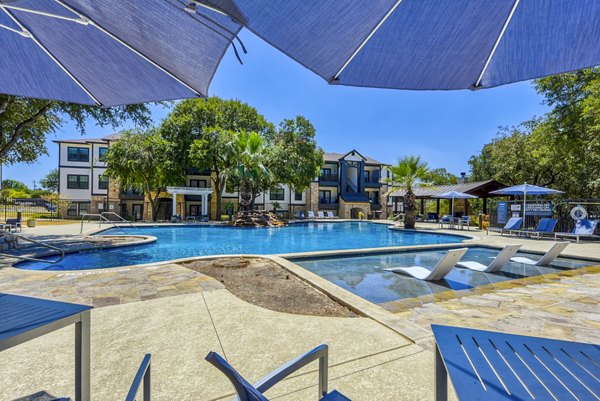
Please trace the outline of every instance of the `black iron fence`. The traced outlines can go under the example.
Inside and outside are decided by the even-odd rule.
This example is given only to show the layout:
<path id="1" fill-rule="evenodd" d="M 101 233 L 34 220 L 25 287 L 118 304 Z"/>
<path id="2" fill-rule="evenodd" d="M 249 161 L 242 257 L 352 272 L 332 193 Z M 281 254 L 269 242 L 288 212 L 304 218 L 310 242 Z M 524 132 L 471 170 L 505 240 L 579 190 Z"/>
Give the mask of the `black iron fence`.
<path id="1" fill-rule="evenodd" d="M 61 213 L 61 209 L 55 200 L 45 199 L 23 198 L 25 199 L 8 199 L 0 200 L 0 215 L 3 220 L 14 219 L 21 217 L 23 221 L 30 219 L 46 219 L 50 220 L 55 219 L 62 218 Z"/>
<path id="2" fill-rule="evenodd" d="M 559 200 L 537 199 L 528 199 L 526 203 L 522 200 L 496 201 L 497 200 L 490 201 L 488 209 L 490 227 L 503 227 L 511 217 L 523 217 L 523 211 L 525 211 L 525 219 L 521 229 L 535 229 L 541 219 L 545 217 L 552 218 L 558 219 L 554 232 L 568 232 L 572 231 L 576 223 L 575 217 L 580 218 L 584 216 L 588 219 L 596 220 L 600 219 L 600 199 L 563 199 Z M 600 225 L 596 229 L 596 234 L 600 233 Z"/>

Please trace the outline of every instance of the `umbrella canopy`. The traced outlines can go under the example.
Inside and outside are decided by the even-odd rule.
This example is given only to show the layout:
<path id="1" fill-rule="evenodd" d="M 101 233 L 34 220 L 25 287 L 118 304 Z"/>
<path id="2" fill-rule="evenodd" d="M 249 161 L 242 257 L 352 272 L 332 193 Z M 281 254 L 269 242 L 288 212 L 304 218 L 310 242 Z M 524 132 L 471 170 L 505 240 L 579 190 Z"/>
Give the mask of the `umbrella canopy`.
<path id="1" fill-rule="evenodd" d="M 110 106 L 153 101 L 206 96 L 209 84 L 221 59 L 241 27 L 229 18 L 209 9 L 201 8 L 194 13 L 186 12 L 187 1 L 170 0 L 0 0 L 0 93 L 28 97 L 59 100 L 82 104 Z"/>
<path id="2" fill-rule="evenodd" d="M 471 195 L 463 192 L 455 191 L 448 191 L 450 192 L 446 192 L 432 196 L 435 198 L 454 199 L 469 199 L 478 198 L 477 196 Z"/>
<path id="3" fill-rule="evenodd" d="M 524 183 L 524 184 L 513 186 L 490 192 L 492 194 L 515 195 L 522 195 L 526 196 L 529 195 L 546 195 L 561 194 L 565 192 L 549 188 Z"/>
<path id="4" fill-rule="evenodd" d="M 490 87 L 570 71 L 600 64 L 600 2 L 596 0 L 563 1 L 559 0 L 437 0 L 433 1 L 413 0 L 332 0 L 310 1 L 275 0 L 201 0 L 223 11 L 255 33 L 332 84 L 375 87 L 425 90 L 430 89 L 458 89 Z"/>

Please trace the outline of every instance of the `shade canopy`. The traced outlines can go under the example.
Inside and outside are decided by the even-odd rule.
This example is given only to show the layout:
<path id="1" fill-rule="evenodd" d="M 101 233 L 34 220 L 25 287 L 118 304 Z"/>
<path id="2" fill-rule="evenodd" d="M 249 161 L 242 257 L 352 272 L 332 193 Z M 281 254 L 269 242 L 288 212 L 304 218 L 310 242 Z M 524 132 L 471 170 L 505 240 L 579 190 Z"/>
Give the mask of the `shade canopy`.
<path id="1" fill-rule="evenodd" d="M 549 188 L 533 185 L 525 183 L 520 185 L 514 186 L 509 187 L 491 192 L 491 194 L 512 195 L 525 195 L 523 196 L 532 195 L 546 195 L 561 194 L 565 192 Z"/>
<path id="2" fill-rule="evenodd" d="M 477 196 L 471 195 L 463 192 L 453 191 L 448 191 L 450 192 L 446 192 L 432 196 L 435 198 L 452 199 L 471 199 L 478 198 Z"/>
<path id="3" fill-rule="evenodd" d="M 27 97 L 58 100 L 81 104 L 110 106 L 153 101 L 206 96 L 210 82 L 222 57 L 240 29 L 230 18 L 209 9 L 202 8 L 192 13 L 186 11 L 186 2 L 170 0 L 0 0 L 0 93 Z"/>
<path id="4" fill-rule="evenodd" d="M 235 20 L 332 84 L 421 90 L 436 89 L 442 90 L 491 87 L 574 70 L 600 64 L 600 1 L 594 0 L 434 0 L 343 0 L 300 1 L 288 0 L 201 0 L 229 15 Z"/>

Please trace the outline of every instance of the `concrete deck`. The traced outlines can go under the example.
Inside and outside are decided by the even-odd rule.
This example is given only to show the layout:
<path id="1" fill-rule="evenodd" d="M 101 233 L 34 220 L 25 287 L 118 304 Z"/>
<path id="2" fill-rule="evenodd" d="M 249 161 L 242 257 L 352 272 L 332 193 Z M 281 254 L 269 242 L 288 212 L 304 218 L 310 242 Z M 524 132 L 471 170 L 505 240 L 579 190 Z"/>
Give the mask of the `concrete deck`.
<path id="1" fill-rule="evenodd" d="M 285 314 L 260 308 L 238 299 L 214 280 L 171 263 L 152 266 L 134 266 L 84 272 L 36 272 L 0 267 L 0 291 L 92 304 L 99 306 L 92 311 L 92 400 L 122 400 L 144 353 L 153 353 L 153 400 L 222 400 L 232 396 L 232 388 L 220 373 L 202 359 L 208 351 L 216 351 L 223 355 L 250 380 L 255 380 L 281 364 L 320 343 L 330 345 L 330 388 L 336 388 L 354 400 L 433 400 L 433 360 L 429 324 L 433 322 L 546 336 L 553 338 L 600 343 L 600 268 L 594 267 L 583 270 L 513 281 L 458 298 L 434 299 L 412 305 L 410 309 L 383 308 L 339 291 L 334 294 L 374 318 L 328 318 Z M 44 390 L 56 396 L 73 394 L 73 328 L 68 328 L 0 353 L 0 400 L 11 400 Z M 272 399 L 285 400 L 316 399 L 316 363 L 267 393 Z M 514 238 L 472 231 L 459 231 L 477 236 L 470 243 L 500 247 L 508 243 L 522 243 L 525 250 L 543 252 L 551 245 L 551 241 Z M 79 233 L 79 224 L 25 229 L 26 234 L 63 236 Z M 565 253 L 574 256 L 600 259 L 600 245 L 592 243 L 570 244 Z M 434 229 L 437 225 L 418 224 L 422 229 Z M 319 282 L 318 287 L 328 291 L 327 283 Z"/>

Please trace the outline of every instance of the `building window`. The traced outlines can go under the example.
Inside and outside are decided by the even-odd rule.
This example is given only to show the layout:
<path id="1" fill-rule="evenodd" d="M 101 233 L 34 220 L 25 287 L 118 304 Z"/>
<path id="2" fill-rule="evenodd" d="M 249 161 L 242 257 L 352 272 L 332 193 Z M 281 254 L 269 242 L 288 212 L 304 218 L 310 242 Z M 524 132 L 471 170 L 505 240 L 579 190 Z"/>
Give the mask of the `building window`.
<path id="1" fill-rule="evenodd" d="M 91 205 L 87 202 L 73 202 L 68 205 L 67 210 L 67 216 L 72 217 L 80 216 L 89 212 L 89 205 Z"/>
<path id="2" fill-rule="evenodd" d="M 108 148 L 106 147 L 103 147 L 99 148 L 99 161 L 101 162 L 105 162 L 106 156 L 106 152 L 107 154 Z"/>
<path id="3" fill-rule="evenodd" d="M 190 179 L 190 187 L 201 188 L 206 188 L 207 182 L 206 180 Z"/>
<path id="4" fill-rule="evenodd" d="M 271 190 L 270 193 L 270 200 L 273 201 L 282 201 L 284 200 L 285 192 L 284 188 L 278 188 L 274 190 Z"/>
<path id="5" fill-rule="evenodd" d="M 296 191 L 294 196 L 294 200 L 297 201 L 302 201 L 302 192 L 298 192 Z"/>
<path id="6" fill-rule="evenodd" d="M 89 176 L 85 175 L 67 175 L 67 188 L 70 189 L 89 189 Z"/>
<path id="7" fill-rule="evenodd" d="M 370 182 L 370 171 L 363 171 L 364 181 L 368 183 Z"/>
<path id="8" fill-rule="evenodd" d="M 332 171 L 331 172 L 331 168 L 322 168 L 321 171 L 321 176 L 326 176 L 331 175 Z"/>
<path id="9" fill-rule="evenodd" d="M 375 191 L 370 191 L 369 193 L 368 191 L 370 201 L 374 204 L 376 205 L 379 204 L 379 192 Z"/>
<path id="10" fill-rule="evenodd" d="M 108 189 L 108 186 L 109 180 L 108 176 L 102 175 L 99 176 L 98 188 L 101 189 Z"/>
<path id="11" fill-rule="evenodd" d="M 331 202 L 331 191 L 329 190 L 319 190 L 319 202 L 325 204 L 330 204 Z"/>
<path id="12" fill-rule="evenodd" d="M 75 162 L 89 162 L 89 148 L 77 147 L 68 147 L 68 161 Z"/>

